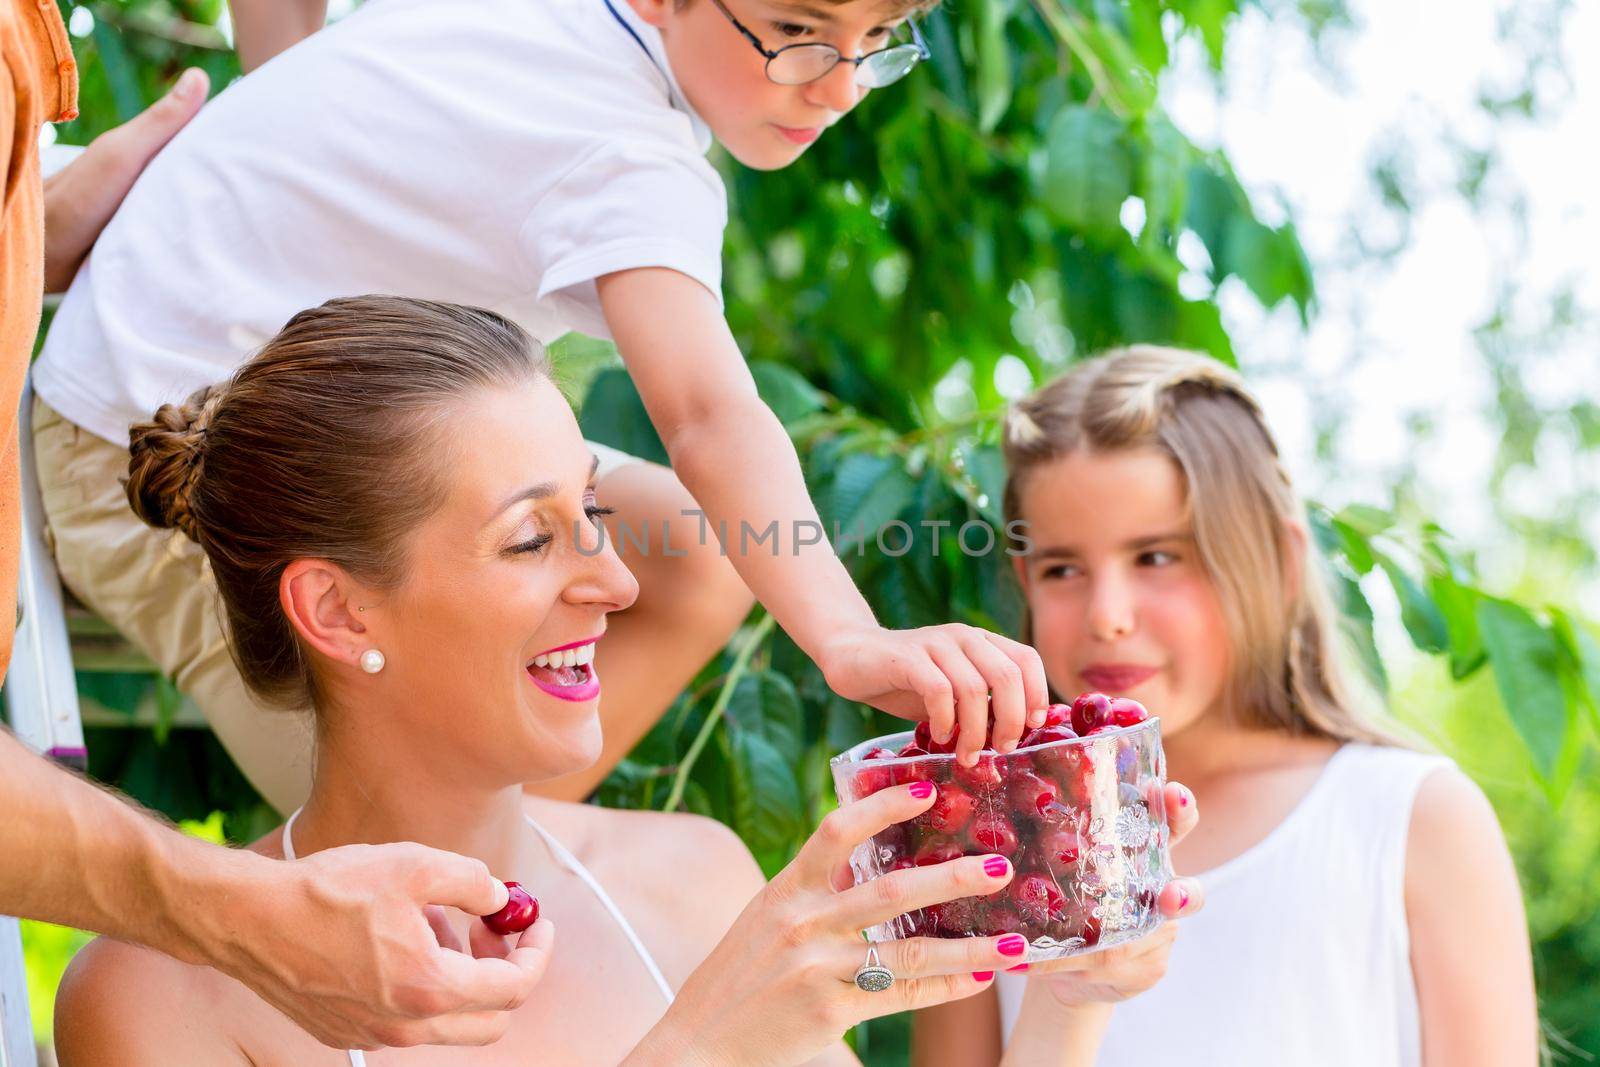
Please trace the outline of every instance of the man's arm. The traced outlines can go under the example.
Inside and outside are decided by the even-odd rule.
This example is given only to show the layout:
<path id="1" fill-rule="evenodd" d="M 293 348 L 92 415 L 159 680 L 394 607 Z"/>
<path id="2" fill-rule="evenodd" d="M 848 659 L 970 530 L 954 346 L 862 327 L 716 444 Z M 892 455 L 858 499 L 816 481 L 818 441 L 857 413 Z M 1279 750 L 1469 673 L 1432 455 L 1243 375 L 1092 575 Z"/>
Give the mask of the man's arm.
<path id="1" fill-rule="evenodd" d="M 485 915 L 503 906 L 506 891 L 481 862 L 415 845 L 348 846 L 290 863 L 204 843 L 162 825 L 125 802 L 31 753 L 5 731 L 0 734 L 0 913 L 63 924 L 150 946 L 186 962 L 210 965 L 238 979 L 325 1043 L 346 1048 L 443 1043 L 482 1044 L 498 1039 L 509 1025 L 509 1012 L 529 997 L 549 958 L 550 924 L 531 926 L 505 959 L 476 959 L 441 948 L 428 923 L 426 906 L 439 904 Z"/>
<path id="2" fill-rule="evenodd" d="M 992 692 L 995 746 L 1004 750 L 1017 742 L 1029 713 L 1048 704 L 1042 665 L 1031 647 L 971 627 L 952 625 L 904 632 L 884 630 L 826 539 L 793 446 L 779 420 L 764 403 L 713 294 L 685 274 L 665 268 L 641 268 L 602 276 L 597 285 L 607 323 L 678 475 L 705 513 L 713 537 L 725 529 L 730 557 L 746 584 L 796 643 L 820 667 L 836 692 L 908 718 L 928 718 L 938 738 L 954 720 L 962 724 L 961 750 L 969 763 L 975 760 L 989 722 Z M 777 540 L 757 540 L 774 524 Z"/>
<path id="3" fill-rule="evenodd" d="M 230 0 L 230 10 L 234 31 L 235 50 L 239 57 L 242 72 L 248 74 L 278 54 L 321 29 L 326 21 L 328 0 Z"/>

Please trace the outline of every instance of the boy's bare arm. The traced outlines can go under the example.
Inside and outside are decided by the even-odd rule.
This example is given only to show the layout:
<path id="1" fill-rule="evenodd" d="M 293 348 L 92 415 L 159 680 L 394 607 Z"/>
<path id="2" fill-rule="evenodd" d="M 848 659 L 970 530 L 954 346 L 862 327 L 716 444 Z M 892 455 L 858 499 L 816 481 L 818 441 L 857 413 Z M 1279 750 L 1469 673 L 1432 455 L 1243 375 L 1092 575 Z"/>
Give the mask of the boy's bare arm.
<path id="1" fill-rule="evenodd" d="M 327 13 L 327 0 L 230 0 L 230 9 L 234 30 L 235 49 L 239 57 L 242 71 L 247 74 L 278 54 L 319 30 L 325 24 Z"/>
<path id="2" fill-rule="evenodd" d="M 665 268 L 641 268 L 606 275 L 596 281 L 608 325 L 678 475 L 705 513 L 711 537 L 726 529 L 726 548 L 741 577 L 800 648 L 820 666 L 834 691 L 909 719 L 929 719 L 936 737 L 946 736 L 955 721 L 962 725 L 959 753 L 970 763 L 982 745 L 993 701 L 995 746 L 1003 751 L 1014 746 L 1032 712 L 1037 720 L 1048 701 L 1042 665 L 1031 647 L 975 628 L 953 624 L 894 632 L 882 628 L 828 541 L 808 492 L 796 452 L 779 420 L 764 403 L 713 294 L 685 274 Z"/>

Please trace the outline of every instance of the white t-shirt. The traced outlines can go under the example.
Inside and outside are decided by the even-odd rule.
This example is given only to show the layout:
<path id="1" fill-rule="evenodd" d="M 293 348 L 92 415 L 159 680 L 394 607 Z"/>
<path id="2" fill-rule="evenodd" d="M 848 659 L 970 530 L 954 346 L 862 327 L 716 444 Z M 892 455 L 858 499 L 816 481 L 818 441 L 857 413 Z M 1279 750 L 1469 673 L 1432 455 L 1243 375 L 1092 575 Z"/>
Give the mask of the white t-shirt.
<path id="1" fill-rule="evenodd" d="M 1175 1064 L 1199 1067 L 1419 1067 L 1422 1061 L 1419 1008 L 1411 961 L 1405 894 L 1406 860 L 1413 801 L 1424 780 L 1451 762 L 1441 756 L 1350 742 L 1337 749 L 1308 793 L 1280 824 L 1252 848 L 1198 877 L 1206 892 L 1205 908 L 1181 922 L 1165 977 L 1149 990 L 1115 1007 L 1096 1067 L 1139 1067 Z M 1019 1017 L 1026 976 L 1001 974 L 996 980 L 1004 1032 L 1009 1036 Z"/>
<path id="2" fill-rule="evenodd" d="M 484 306 L 509 316 L 545 343 L 571 330 L 608 337 L 592 280 L 610 271 L 645 266 L 669 267 L 694 278 L 719 298 L 726 189 L 706 159 L 711 132 L 684 100 L 667 64 L 660 37 L 621 0 L 374 0 L 227 88 L 153 160 L 97 243 L 57 313 L 33 378 L 36 392 L 68 419 L 113 443 L 126 444 L 129 424 L 228 375 L 296 312 L 339 296 L 382 292 Z"/>

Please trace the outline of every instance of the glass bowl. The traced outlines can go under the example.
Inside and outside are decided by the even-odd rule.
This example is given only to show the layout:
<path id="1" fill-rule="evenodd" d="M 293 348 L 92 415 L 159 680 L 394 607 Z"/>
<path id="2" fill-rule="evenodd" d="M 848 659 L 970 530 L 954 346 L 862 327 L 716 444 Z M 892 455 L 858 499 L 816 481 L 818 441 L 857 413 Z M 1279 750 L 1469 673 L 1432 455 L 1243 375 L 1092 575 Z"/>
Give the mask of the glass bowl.
<path id="1" fill-rule="evenodd" d="M 1142 937 L 1162 924 L 1157 898 L 1172 874 L 1164 797 L 1165 764 L 1156 717 L 1127 727 L 1104 726 L 1087 736 L 1054 741 L 1002 754 L 984 750 L 974 768 L 959 767 L 952 753 L 882 758 L 882 750 L 895 753 L 914 738 L 910 731 L 867 740 L 834 757 L 830 764 L 840 804 L 851 804 L 885 787 L 928 779 L 938 791 L 933 805 L 916 819 L 892 826 L 857 847 L 850 861 L 856 885 L 892 871 L 969 855 L 1006 854 L 1016 871 L 1009 885 L 990 895 L 964 898 L 909 912 L 867 931 L 868 940 L 883 941 L 918 936 L 957 937 L 1023 933 L 1030 945 L 1023 962 L 1037 962 L 1096 951 Z"/>

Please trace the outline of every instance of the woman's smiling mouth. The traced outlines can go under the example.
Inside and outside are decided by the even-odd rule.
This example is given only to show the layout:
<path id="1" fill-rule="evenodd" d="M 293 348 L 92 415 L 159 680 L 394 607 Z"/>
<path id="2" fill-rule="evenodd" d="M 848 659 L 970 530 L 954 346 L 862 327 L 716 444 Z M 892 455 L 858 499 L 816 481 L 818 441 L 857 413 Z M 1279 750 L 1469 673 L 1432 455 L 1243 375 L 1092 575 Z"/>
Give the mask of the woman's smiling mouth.
<path id="1" fill-rule="evenodd" d="M 592 666 L 597 637 L 540 653 L 525 668 L 532 682 L 546 693 L 564 700 L 579 702 L 594 699 L 600 693 L 600 684 Z"/>

